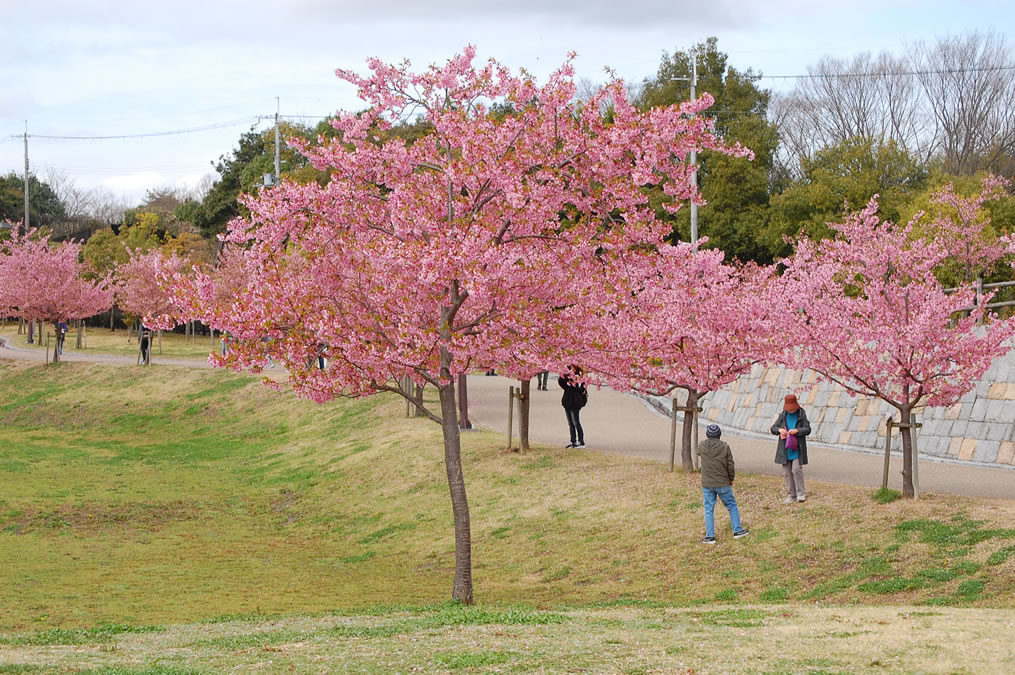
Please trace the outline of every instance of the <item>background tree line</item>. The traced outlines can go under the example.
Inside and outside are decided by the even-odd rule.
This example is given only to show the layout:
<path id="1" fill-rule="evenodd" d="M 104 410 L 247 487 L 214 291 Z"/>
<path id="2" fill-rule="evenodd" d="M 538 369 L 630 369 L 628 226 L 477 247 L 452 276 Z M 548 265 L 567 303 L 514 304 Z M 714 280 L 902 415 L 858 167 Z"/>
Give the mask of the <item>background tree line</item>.
<path id="1" fill-rule="evenodd" d="M 687 49 L 663 53 L 656 73 L 635 86 L 634 101 L 642 109 L 688 100 L 692 60 L 697 62 L 697 94 L 710 93 L 716 102 L 707 113 L 714 121 L 717 134 L 729 142 L 739 142 L 755 151 L 754 162 L 705 151 L 699 157 L 699 183 L 707 204 L 699 210 L 699 233 L 732 258 L 767 263 L 790 253 L 786 237 L 832 235 L 826 223 L 839 221 L 846 210 L 859 208 L 879 193 L 881 216 L 899 222 L 930 206 L 930 195 L 949 183 L 966 195 L 978 192 L 982 176 L 988 172 L 1010 177 L 1015 171 L 1015 61 L 1003 37 L 988 31 L 907 46 L 902 55 L 862 53 L 851 59 L 822 58 L 786 93 L 774 93 L 760 85 L 763 73 L 732 65 L 714 37 Z M 213 164 L 218 176 L 190 191 L 162 188 L 150 191 L 142 203 L 130 207 L 105 190 L 81 191 L 66 176 L 52 171 L 42 179 L 30 175 L 32 222 L 49 228 L 55 237 L 90 235 L 111 227 L 113 236 L 140 219 L 175 237 L 184 232 L 210 239 L 245 210 L 237 197 L 262 188 L 265 174 L 274 173 L 274 132 L 270 130 L 244 132 L 236 147 Z M 330 175 L 311 166 L 302 154 L 285 144 L 280 149 L 281 177 L 304 184 L 313 181 L 325 185 Z M 0 177 L 0 219 L 20 220 L 23 214 L 23 178 L 13 173 Z M 987 238 L 1015 229 L 1015 205 L 1010 198 L 986 203 Z M 312 146 L 337 136 L 328 119 L 314 126 L 282 122 L 281 138 L 300 138 Z M 671 215 L 664 210 L 662 191 L 653 196 L 660 215 L 672 222 L 674 241 L 690 238 L 689 209 Z M 409 120 L 375 136 L 379 142 L 390 136 L 412 139 L 428 133 L 424 123 Z M 1010 277 L 1010 270 L 988 270 L 988 280 Z M 496 108 L 496 115 L 512 115 L 512 110 Z M 585 96 L 597 88 L 585 81 Z"/>

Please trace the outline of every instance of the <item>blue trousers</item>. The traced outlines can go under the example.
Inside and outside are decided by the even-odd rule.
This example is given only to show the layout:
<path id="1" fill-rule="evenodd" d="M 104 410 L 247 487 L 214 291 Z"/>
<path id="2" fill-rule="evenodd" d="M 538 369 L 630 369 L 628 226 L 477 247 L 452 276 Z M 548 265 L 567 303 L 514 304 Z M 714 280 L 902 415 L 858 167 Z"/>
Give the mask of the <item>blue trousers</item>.
<path id="1" fill-rule="evenodd" d="M 702 488 L 706 536 L 715 537 L 714 510 L 717 498 L 721 500 L 728 510 L 732 528 L 734 533 L 742 530 L 737 503 L 731 485 L 717 488 Z"/>

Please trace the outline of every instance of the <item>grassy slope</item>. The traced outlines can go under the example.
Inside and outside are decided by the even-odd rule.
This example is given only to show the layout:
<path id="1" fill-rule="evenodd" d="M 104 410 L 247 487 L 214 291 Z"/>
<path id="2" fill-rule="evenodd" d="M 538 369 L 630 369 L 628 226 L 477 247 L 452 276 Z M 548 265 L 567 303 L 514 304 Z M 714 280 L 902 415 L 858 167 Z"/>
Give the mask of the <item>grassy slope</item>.
<path id="1" fill-rule="evenodd" d="M 226 615 L 301 615 L 363 609 L 386 603 L 415 606 L 445 601 L 450 591 L 453 557 L 451 522 L 438 426 L 400 416 L 405 406 L 387 397 L 318 406 L 263 387 L 255 379 L 223 372 L 129 368 L 67 363 L 48 368 L 0 362 L 0 630 L 18 632 L 1 641 L 16 646 L 33 630 L 45 645 L 81 641 L 104 645 L 121 628 L 214 619 Z M 875 504 L 866 490 L 815 482 L 807 505 L 782 506 L 778 479 L 747 475 L 737 479 L 738 498 L 752 537 L 733 542 L 723 508 L 718 507 L 720 545 L 702 548 L 700 493 L 696 475 L 669 474 L 659 465 L 589 452 L 538 449 L 526 456 L 498 454 L 500 434 L 465 434 L 465 467 L 472 514 L 477 601 L 489 608 L 519 604 L 577 615 L 594 602 L 645 602 L 689 607 L 672 615 L 598 615 L 606 629 L 695 621 L 694 607 L 707 604 L 785 603 L 748 621 L 757 627 L 799 614 L 812 602 L 1015 608 L 1015 502 L 931 496 L 917 503 Z M 367 634 L 381 642 L 432 629 L 425 625 Z M 299 641 L 299 633 L 265 640 L 266 645 Z M 238 631 L 257 635 L 265 629 L 249 626 Z"/>

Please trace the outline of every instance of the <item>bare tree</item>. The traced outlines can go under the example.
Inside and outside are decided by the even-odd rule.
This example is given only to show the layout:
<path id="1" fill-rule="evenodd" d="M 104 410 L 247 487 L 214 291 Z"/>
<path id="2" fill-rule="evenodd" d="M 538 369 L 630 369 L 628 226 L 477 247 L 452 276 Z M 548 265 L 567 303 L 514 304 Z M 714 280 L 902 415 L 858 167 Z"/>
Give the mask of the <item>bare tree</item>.
<path id="1" fill-rule="evenodd" d="M 124 218 L 124 214 L 131 206 L 122 198 L 116 195 L 106 187 L 97 187 L 92 190 L 94 197 L 94 203 L 91 215 L 109 225 L 122 223 Z"/>
<path id="2" fill-rule="evenodd" d="M 802 160 L 812 158 L 817 150 L 829 145 L 836 145 L 859 137 L 879 145 L 891 142 L 924 162 L 933 151 L 933 136 L 927 133 L 928 125 L 921 103 L 921 93 L 906 69 L 907 62 L 884 52 L 874 58 L 869 52 L 860 54 L 851 61 L 826 57 L 807 69 L 808 73 L 789 94 L 774 96 L 771 108 L 773 121 L 778 125 L 783 146 L 783 163 L 796 168 Z"/>
<path id="3" fill-rule="evenodd" d="M 95 196 L 93 192 L 79 188 L 66 171 L 48 165 L 45 171 L 45 181 L 51 188 L 63 205 L 67 219 L 71 220 L 85 218 L 91 215 L 95 202 Z"/>
<path id="4" fill-rule="evenodd" d="M 993 32 L 975 32 L 965 36 L 941 39 L 932 47 L 919 42 L 909 50 L 910 61 L 935 123 L 935 132 L 947 172 L 958 174 L 972 174 L 981 169 L 997 171 L 1010 161 L 1015 151 L 1015 66 L 1004 36 Z"/>

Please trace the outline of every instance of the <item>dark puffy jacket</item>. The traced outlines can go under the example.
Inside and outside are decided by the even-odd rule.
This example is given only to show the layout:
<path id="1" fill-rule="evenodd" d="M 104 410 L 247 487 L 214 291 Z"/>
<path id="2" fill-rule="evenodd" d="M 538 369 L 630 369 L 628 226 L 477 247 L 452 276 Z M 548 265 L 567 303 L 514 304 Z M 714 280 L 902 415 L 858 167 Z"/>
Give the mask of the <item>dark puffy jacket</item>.
<path id="1" fill-rule="evenodd" d="M 735 477 L 735 467 L 731 449 L 727 443 L 716 438 L 707 438 L 697 446 L 697 452 L 700 458 L 702 488 L 719 488 L 731 485 Z"/>
<path id="2" fill-rule="evenodd" d="M 561 376 L 557 378 L 559 386 L 564 390 L 561 401 L 562 405 L 565 409 L 579 409 L 585 406 L 587 402 L 587 391 L 585 386 L 572 384 L 566 377 Z"/>
<path id="3" fill-rule="evenodd" d="M 807 445 L 806 438 L 811 431 L 809 421 L 803 408 L 799 408 L 797 424 L 798 452 L 801 465 L 805 465 L 808 463 L 807 454 Z M 786 455 L 785 440 L 781 438 L 778 441 L 775 459 L 775 463 L 784 464 L 787 462 Z M 771 428 L 771 433 L 775 435 L 779 435 L 779 428 L 786 428 L 786 412 L 782 411 Z"/>

